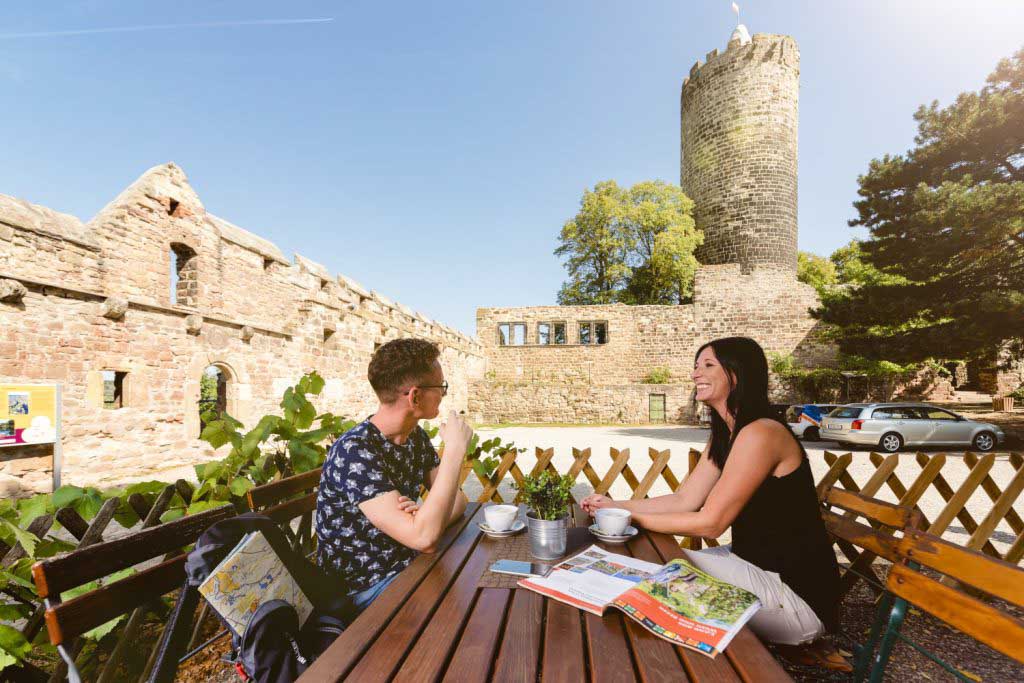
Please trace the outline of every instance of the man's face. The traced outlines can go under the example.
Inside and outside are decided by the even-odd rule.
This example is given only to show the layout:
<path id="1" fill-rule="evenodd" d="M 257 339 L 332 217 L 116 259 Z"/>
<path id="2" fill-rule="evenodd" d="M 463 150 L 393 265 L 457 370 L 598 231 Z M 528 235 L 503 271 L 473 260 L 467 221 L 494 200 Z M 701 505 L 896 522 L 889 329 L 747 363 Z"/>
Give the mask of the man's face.
<path id="1" fill-rule="evenodd" d="M 422 378 L 417 385 L 416 398 L 414 409 L 419 419 L 432 419 L 437 417 L 439 413 L 439 407 L 444 395 L 442 387 L 445 381 L 444 374 L 439 361 L 435 361 L 431 372 Z"/>

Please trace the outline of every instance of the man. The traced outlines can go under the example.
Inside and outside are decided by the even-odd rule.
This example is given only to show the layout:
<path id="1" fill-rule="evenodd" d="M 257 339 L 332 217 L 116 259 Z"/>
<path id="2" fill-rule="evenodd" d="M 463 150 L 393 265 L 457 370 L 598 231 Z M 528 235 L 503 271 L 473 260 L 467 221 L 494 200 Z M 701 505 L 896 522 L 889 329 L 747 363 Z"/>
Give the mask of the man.
<path id="1" fill-rule="evenodd" d="M 343 579 L 358 611 L 365 609 L 419 552 L 432 552 L 445 528 L 464 513 L 467 501 L 459 488 L 459 473 L 473 430 L 453 411 L 439 429 L 445 447 L 440 459 L 425 431 L 418 424 L 420 420 L 435 418 L 447 389 L 437 347 L 427 340 L 408 338 L 389 341 L 375 352 L 368 367 L 368 379 L 381 404 L 375 414 L 340 437 L 330 448 L 322 471 L 317 504 L 318 564 Z M 429 487 L 431 493 L 421 507 L 416 504 L 421 484 Z"/>

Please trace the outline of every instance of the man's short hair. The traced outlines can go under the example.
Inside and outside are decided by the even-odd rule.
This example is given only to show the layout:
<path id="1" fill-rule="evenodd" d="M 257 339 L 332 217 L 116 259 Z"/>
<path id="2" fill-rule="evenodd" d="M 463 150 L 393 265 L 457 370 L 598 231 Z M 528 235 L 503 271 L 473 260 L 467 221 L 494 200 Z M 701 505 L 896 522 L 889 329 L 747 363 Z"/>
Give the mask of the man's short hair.
<path id="1" fill-rule="evenodd" d="M 374 352 L 368 367 L 368 380 L 380 400 L 386 403 L 394 401 L 399 395 L 398 390 L 408 383 L 416 383 L 434 370 L 433 366 L 440 354 L 440 350 L 434 343 L 424 339 L 414 338 L 401 338 L 387 342 Z"/>

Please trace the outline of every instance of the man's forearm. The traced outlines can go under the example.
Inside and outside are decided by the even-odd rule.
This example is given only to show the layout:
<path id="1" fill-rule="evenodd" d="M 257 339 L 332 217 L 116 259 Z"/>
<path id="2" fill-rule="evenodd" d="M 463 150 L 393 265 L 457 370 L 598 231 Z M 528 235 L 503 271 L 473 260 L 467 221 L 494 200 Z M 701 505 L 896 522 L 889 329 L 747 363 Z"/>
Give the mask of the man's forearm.
<path id="1" fill-rule="evenodd" d="M 468 500 L 464 492 L 460 489 L 457 489 L 451 510 L 446 527 L 462 516 L 466 509 Z"/>
<path id="2" fill-rule="evenodd" d="M 418 535 L 431 543 L 437 540 L 449 523 L 458 495 L 458 478 L 461 468 L 462 458 L 455 458 L 450 455 L 443 459 L 437 471 L 437 475 L 430 492 L 417 514 L 414 521 Z"/>

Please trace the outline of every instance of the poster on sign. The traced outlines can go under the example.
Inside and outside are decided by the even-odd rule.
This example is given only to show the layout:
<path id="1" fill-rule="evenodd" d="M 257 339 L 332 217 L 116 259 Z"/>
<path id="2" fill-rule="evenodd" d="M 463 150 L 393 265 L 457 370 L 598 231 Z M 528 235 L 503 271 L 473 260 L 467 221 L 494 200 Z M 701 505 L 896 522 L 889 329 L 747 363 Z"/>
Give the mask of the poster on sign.
<path id="1" fill-rule="evenodd" d="M 57 439 L 58 429 L 58 385 L 38 385 L 0 384 L 0 447 L 55 443 Z"/>

